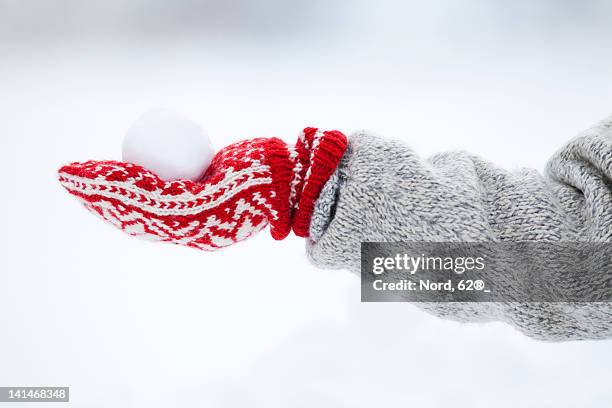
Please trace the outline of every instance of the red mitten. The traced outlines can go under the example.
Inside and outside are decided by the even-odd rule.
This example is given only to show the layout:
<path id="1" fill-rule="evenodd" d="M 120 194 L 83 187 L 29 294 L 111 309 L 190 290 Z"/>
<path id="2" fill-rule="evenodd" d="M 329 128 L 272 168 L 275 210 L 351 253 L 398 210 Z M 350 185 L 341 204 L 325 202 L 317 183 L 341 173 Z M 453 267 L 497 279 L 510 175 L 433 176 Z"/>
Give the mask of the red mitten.
<path id="1" fill-rule="evenodd" d="M 114 161 L 90 161 L 66 165 L 59 170 L 59 181 L 70 193 L 79 198 L 89 210 L 131 235 L 146 236 L 156 240 L 176 243 L 205 250 L 214 250 L 248 238 L 270 223 L 273 239 L 284 239 L 292 229 L 298 236 L 307 237 L 314 204 L 323 186 L 335 170 L 347 145 L 346 137 L 340 131 L 320 131 L 315 128 L 305 128 L 295 146 L 289 146 L 278 138 L 258 138 L 235 143 L 218 152 L 201 180 L 196 182 L 188 180 L 164 181 L 150 171 L 138 165 Z"/>

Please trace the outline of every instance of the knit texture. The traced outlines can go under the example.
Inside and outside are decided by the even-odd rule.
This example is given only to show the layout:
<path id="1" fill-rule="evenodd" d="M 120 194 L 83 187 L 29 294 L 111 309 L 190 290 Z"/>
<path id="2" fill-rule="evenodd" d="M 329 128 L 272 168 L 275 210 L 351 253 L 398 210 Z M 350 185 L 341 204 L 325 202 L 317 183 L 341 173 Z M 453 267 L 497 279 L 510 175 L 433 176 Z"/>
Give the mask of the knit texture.
<path id="1" fill-rule="evenodd" d="M 248 238 L 270 223 L 272 238 L 279 240 L 285 238 L 293 228 L 298 235 L 307 237 L 314 203 L 321 189 L 334 171 L 346 147 L 346 137 L 337 131 L 325 132 L 311 127 L 301 133 L 295 148 L 276 138 L 258 138 L 235 143 L 218 152 L 201 180 L 197 182 L 187 180 L 165 181 L 147 169 L 134 164 L 112 161 L 92 161 L 70 164 L 59 169 L 59 182 L 72 194 L 81 200 L 89 210 L 129 234 L 206 250 L 214 250 Z"/>
<path id="2" fill-rule="evenodd" d="M 464 152 L 441 153 L 424 161 L 403 143 L 374 136 L 366 132 L 359 132 L 349 137 L 349 145 L 337 170 L 337 177 L 330 178 L 315 205 L 307 251 L 312 262 L 319 267 L 347 269 L 360 273 L 360 243 L 365 241 L 482 242 L 509 241 L 553 241 L 612 242 L 612 117 L 571 141 L 555 154 L 548 164 L 545 177 L 530 168 L 509 173 L 480 158 Z M 503 321 L 512 325 L 529 336 L 544 340 L 602 339 L 612 337 L 612 303 L 525 303 L 512 302 L 468 303 L 414 303 L 437 316 L 467 322 Z M 592 288 L 609 287 L 609 277 L 597 270 L 589 270 L 584 278 Z M 510 278 L 492 273 L 487 279 L 500 283 Z M 512 287 L 507 285 L 506 299 L 512 299 Z M 520 287 L 530 287 L 530 282 L 520 282 Z"/>
<path id="3" fill-rule="evenodd" d="M 296 213 L 293 222 L 293 229 L 296 235 L 302 237 L 308 237 L 311 218 L 315 202 L 321 190 L 335 170 L 347 146 L 347 139 L 340 131 L 329 131 L 321 132 L 314 128 L 306 128 L 295 146 L 299 156 L 304 155 L 304 161 L 309 164 L 305 169 L 305 173 L 301 176 L 304 180 L 303 187 L 299 189 L 300 193 L 297 198 Z"/>

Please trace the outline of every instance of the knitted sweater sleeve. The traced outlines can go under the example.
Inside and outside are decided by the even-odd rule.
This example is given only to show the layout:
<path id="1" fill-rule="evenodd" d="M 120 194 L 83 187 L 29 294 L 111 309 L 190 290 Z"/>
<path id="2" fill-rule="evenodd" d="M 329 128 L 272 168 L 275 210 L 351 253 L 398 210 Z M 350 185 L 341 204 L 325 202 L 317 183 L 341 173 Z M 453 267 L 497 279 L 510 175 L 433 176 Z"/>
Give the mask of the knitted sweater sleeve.
<path id="1" fill-rule="evenodd" d="M 441 153 L 424 160 L 400 142 L 380 138 L 364 132 L 354 134 L 336 172 L 324 187 L 317 201 L 311 221 L 307 252 L 314 265 L 326 268 L 345 269 L 360 273 L 360 243 L 367 241 L 491 242 L 496 241 L 529 241 L 534 240 L 561 241 L 612 242 L 612 116 L 569 142 L 550 159 L 544 175 L 528 168 L 510 173 L 480 158 L 464 152 Z M 497 320 L 509 323 L 527 335 L 544 340 L 568 340 L 612 337 L 612 303 L 537 303 L 489 302 L 485 303 L 416 303 L 422 308 L 438 316 L 468 322 Z M 593 275 L 599 271 L 586 271 Z"/>

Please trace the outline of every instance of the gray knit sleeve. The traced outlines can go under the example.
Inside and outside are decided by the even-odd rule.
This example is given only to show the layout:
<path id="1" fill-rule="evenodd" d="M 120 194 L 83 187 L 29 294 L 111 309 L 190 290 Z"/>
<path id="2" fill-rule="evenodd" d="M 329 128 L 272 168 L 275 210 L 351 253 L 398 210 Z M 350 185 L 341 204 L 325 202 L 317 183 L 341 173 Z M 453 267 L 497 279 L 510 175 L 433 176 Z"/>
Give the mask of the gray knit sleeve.
<path id="1" fill-rule="evenodd" d="M 464 152 L 441 153 L 424 161 L 403 143 L 377 137 L 366 132 L 358 132 L 350 137 L 349 146 L 336 173 L 325 186 L 316 204 L 311 223 L 311 237 L 307 244 L 308 256 L 315 265 L 325 268 L 346 269 L 360 273 L 360 242 L 370 241 L 481 242 L 504 241 L 557 241 L 612 242 L 612 117 L 572 140 L 556 153 L 548 163 L 545 176 L 530 168 L 512 172 L 501 169 L 481 158 Z M 468 322 L 497 320 L 509 323 L 529 336 L 545 340 L 562 340 L 612 337 L 612 303 L 514 303 L 417 303 L 420 307 L 438 316 Z"/>

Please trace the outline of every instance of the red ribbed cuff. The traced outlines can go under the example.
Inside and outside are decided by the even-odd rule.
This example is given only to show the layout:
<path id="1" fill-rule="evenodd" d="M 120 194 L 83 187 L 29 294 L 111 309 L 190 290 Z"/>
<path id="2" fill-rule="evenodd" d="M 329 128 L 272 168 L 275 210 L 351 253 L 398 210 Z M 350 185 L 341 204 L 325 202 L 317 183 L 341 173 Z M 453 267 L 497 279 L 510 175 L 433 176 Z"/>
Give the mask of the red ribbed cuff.
<path id="1" fill-rule="evenodd" d="M 294 233 L 301 237 L 308 237 L 311 218 L 315 204 L 323 187 L 337 168 L 347 146 L 347 137 L 339 131 L 320 131 L 315 128 L 306 128 L 303 133 L 304 137 L 296 144 L 297 149 L 306 148 L 309 152 L 309 160 L 303 180 L 303 184 L 293 219 L 292 226 Z"/>
<path id="2" fill-rule="evenodd" d="M 277 240 L 284 239 L 292 229 L 297 236 L 308 237 L 311 217 L 313 212 L 315 203 L 323 187 L 336 169 L 347 146 L 347 139 L 340 131 L 321 131 L 315 128 L 305 128 L 294 148 L 290 148 L 282 140 L 275 138 L 265 139 L 264 144 L 265 156 L 271 170 L 272 186 L 274 193 L 272 205 L 275 215 L 270 221 L 272 237 Z"/>

